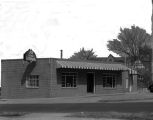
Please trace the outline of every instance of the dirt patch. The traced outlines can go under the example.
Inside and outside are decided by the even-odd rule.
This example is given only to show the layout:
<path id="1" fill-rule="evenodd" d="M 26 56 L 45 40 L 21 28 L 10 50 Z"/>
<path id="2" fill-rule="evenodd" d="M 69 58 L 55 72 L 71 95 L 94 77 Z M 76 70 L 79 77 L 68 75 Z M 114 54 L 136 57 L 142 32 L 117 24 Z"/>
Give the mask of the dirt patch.
<path id="1" fill-rule="evenodd" d="M 134 99 L 122 99 L 118 100 L 120 99 L 116 100 L 99 100 L 98 102 L 102 103 L 105 102 L 103 103 L 109 102 L 107 103 L 111 102 L 109 103 L 114 102 L 139 102 L 147 100 L 150 101 L 148 100 L 153 100 L 153 98 L 149 98 L 139 99 L 132 98 Z"/>
<path id="2" fill-rule="evenodd" d="M 91 118 L 98 119 L 102 118 L 113 119 L 117 119 L 132 120 L 152 120 L 153 117 L 153 113 L 142 113 L 144 112 L 140 113 L 129 113 L 113 112 L 80 112 L 76 113 L 72 113 L 71 115 L 65 117 L 71 117 L 75 118 L 73 117 L 80 118 Z"/>
<path id="3" fill-rule="evenodd" d="M 24 116 L 16 117 L 12 117 L 14 118 L 10 117 L 9 118 L 7 117 L 0 117 L 0 120 L 2 119 L 3 120 L 120 120 L 118 119 L 114 119 L 104 118 L 98 119 L 94 118 L 96 119 L 90 118 L 82 118 L 84 119 L 77 117 L 66 117 L 71 115 L 71 113 L 30 113 L 32 114 L 28 114 Z"/>
<path id="4" fill-rule="evenodd" d="M 29 113 L 23 112 L 2 112 L 1 111 L 0 116 L 5 117 L 20 117 L 25 115 Z"/>

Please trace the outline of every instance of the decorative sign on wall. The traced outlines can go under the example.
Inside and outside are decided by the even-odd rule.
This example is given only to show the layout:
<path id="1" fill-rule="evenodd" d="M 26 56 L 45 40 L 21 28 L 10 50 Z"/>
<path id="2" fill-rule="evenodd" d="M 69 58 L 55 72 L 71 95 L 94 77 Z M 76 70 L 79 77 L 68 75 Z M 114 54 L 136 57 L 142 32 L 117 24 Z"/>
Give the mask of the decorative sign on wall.
<path id="1" fill-rule="evenodd" d="M 23 58 L 25 61 L 32 62 L 36 62 L 36 55 L 32 49 L 30 49 L 24 53 Z"/>

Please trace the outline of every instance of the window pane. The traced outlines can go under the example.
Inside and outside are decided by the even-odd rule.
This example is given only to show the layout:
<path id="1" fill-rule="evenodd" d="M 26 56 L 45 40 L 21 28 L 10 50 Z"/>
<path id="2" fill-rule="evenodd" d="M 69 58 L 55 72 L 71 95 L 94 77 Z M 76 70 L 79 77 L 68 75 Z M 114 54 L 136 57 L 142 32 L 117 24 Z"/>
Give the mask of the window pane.
<path id="1" fill-rule="evenodd" d="M 65 77 L 63 73 L 62 76 L 63 74 L 62 79 L 62 87 L 65 87 L 65 83 L 66 85 L 65 81 Z"/>
<path id="2" fill-rule="evenodd" d="M 36 88 L 34 87 L 39 87 L 39 76 L 37 75 L 31 75 L 28 77 L 27 78 L 26 82 L 27 80 L 27 87 Z"/>
<path id="3" fill-rule="evenodd" d="M 73 83 L 73 76 L 66 76 L 66 87 L 72 87 Z"/>
<path id="4" fill-rule="evenodd" d="M 103 76 L 103 80 L 102 78 L 103 82 L 103 85 L 101 86 L 105 87 L 114 88 L 116 86 L 116 82 L 115 82 L 117 78 L 116 75 L 112 74 L 108 73 L 110 74 L 104 74 Z"/>
<path id="5" fill-rule="evenodd" d="M 36 86 L 39 86 L 39 82 L 40 81 L 36 80 Z"/>
<path id="6" fill-rule="evenodd" d="M 76 73 L 62 73 L 62 87 L 76 87 Z"/>

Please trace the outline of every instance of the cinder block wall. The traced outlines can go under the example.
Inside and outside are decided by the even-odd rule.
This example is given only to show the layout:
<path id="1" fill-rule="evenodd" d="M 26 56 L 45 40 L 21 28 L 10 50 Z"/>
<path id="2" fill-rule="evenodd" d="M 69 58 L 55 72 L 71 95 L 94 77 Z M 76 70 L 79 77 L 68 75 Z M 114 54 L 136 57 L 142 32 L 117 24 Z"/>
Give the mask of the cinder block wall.
<path id="1" fill-rule="evenodd" d="M 132 90 L 133 92 L 137 91 L 137 75 L 133 75 L 133 83 Z"/>
<path id="2" fill-rule="evenodd" d="M 21 83 L 21 82 L 23 79 L 24 74 L 27 68 L 29 63 L 22 60 L 23 59 L 11 60 L 2 60 L 1 63 L 2 71 L 1 69 L 2 75 L 1 74 L 2 86 L 2 98 L 36 98 L 49 97 L 50 87 L 50 76 L 51 76 L 49 63 L 49 59 L 48 59 L 42 58 L 44 59 L 38 59 L 36 65 L 31 73 L 31 74 L 35 75 L 39 75 L 39 88 L 26 88 L 25 82 L 22 86 Z"/>
<path id="3" fill-rule="evenodd" d="M 130 80 L 128 71 L 122 71 L 122 77 L 123 87 L 126 92 L 129 92 Z"/>

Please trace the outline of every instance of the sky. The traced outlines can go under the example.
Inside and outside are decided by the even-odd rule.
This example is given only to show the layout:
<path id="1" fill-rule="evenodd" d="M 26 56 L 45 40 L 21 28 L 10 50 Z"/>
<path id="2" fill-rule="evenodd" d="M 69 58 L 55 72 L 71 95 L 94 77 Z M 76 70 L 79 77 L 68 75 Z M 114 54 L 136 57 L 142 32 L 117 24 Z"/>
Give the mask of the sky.
<path id="1" fill-rule="evenodd" d="M 131 25 L 135 25 L 140 27 L 144 29 L 149 33 L 151 33 L 151 17 L 152 11 L 151 0 L 0 0 L 0 59 L 15 59 L 22 58 L 24 53 L 29 49 L 31 49 L 35 52 L 37 57 L 40 58 L 48 57 L 59 58 L 61 48 L 63 51 L 63 57 L 68 58 L 75 52 L 79 51 L 83 47 L 86 49 L 93 49 L 96 55 L 100 57 L 108 56 L 110 54 L 117 55 L 107 50 L 107 41 L 111 40 L 116 38 L 119 32 L 120 28 L 130 27 Z"/>

